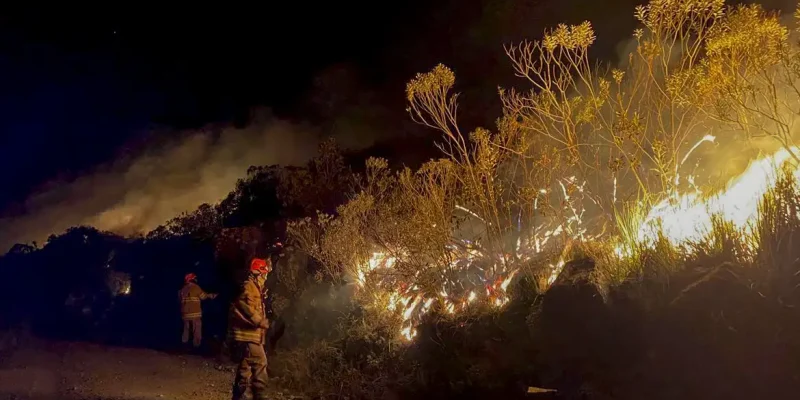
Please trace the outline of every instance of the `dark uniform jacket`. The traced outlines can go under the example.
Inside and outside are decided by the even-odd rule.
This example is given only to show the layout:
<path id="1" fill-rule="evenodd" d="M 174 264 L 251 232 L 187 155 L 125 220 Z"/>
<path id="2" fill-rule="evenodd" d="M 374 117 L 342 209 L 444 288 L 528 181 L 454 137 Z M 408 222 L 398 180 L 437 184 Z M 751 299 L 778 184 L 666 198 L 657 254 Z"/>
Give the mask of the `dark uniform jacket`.
<path id="1" fill-rule="evenodd" d="M 201 301 L 212 297 L 200 288 L 200 286 L 193 282 L 187 282 L 179 292 L 179 296 L 181 307 L 182 318 L 185 320 L 198 319 L 202 317 Z"/>

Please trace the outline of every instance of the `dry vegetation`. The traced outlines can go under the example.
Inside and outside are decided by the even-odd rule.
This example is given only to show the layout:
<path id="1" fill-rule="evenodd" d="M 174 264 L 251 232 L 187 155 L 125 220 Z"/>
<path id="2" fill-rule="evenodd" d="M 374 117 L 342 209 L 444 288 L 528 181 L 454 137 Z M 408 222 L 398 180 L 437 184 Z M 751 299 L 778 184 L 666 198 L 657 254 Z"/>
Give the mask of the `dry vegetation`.
<path id="1" fill-rule="evenodd" d="M 765 336 L 795 323 L 773 320 L 797 300 L 799 245 L 796 234 L 800 225 L 794 126 L 800 103 L 800 53 L 790 30 L 776 16 L 755 5 L 726 8 L 722 0 L 654 0 L 634 12 L 642 27 L 632 34 L 637 46 L 617 69 L 595 64 L 587 56 L 595 37 L 589 22 L 547 30 L 542 39 L 505 48 L 516 72 L 528 85 L 528 90 L 500 89 L 503 111 L 494 130 L 460 131 L 454 72 L 442 65 L 416 77 L 406 86 L 411 118 L 438 131 L 442 159 L 432 160 L 417 170 L 390 171 L 385 160 L 370 159 L 355 195 L 332 215 L 323 213 L 288 226 L 294 243 L 318 262 L 325 274 L 307 277 L 312 287 L 325 287 L 346 299 L 337 304 L 337 327 L 322 338 L 308 338 L 285 357 L 288 383 L 312 392 L 373 399 L 417 389 L 444 396 L 466 390 L 518 390 L 517 385 L 549 384 L 609 395 L 630 368 L 647 368 L 648 362 L 584 348 L 579 364 L 565 361 L 565 344 L 552 342 L 565 326 L 558 319 L 559 311 L 546 312 L 549 290 L 560 285 L 589 288 L 605 300 L 597 313 L 622 313 L 632 307 L 653 316 L 619 324 L 631 329 L 661 325 L 643 320 L 672 321 L 676 309 L 686 313 L 686 322 L 704 313 L 715 315 L 733 304 L 720 299 L 700 303 L 708 310 L 688 311 L 679 304 L 696 293 L 702 299 L 709 290 L 752 305 L 733 322 L 720 316 L 726 329 Z M 761 197 L 742 206 L 753 208 L 755 217 L 743 218 L 741 208 L 727 206 L 725 195 L 738 189 L 731 184 L 720 189 L 732 177 L 703 173 L 736 151 L 762 158 L 776 153 L 771 185 L 764 184 L 767 174 L 743 175 L 744 185 L 766 185 Z M 610 336 L 608 326 L 586 324 L 583 338 L 607 351 L 633 351 L 624 331 L 613 345 L 593 343 L 594 337 Z M 702 229 L 694 236 L 661 227 L 684 214 L 695 213 Z M 581 382 L 568 382 L 545 374 L 555 368 Z M 623 395 L 643 397 L 647 389 L 637 388 Z M 626 367 L 603 367 L 621 360 L 631 361 Z M 588 260 L 592 266 L 584 271 L 574 260 Z M 748 325 L 770 326 L 757 334 Z M 572 296 L 571 303 L 593 302 Z M 764 310 L 781 310 L 766 316 Z"/>

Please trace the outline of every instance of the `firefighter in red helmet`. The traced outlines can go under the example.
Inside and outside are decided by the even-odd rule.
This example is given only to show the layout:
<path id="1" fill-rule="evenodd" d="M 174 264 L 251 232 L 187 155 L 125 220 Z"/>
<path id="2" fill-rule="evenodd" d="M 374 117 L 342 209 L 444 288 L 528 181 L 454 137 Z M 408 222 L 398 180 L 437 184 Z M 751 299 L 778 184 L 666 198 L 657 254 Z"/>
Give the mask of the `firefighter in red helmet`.
<path id="1" fill-rule="evenodd" d="M 201 301 L 207 299 L 213 299 L 218 295 L 206 293 L 196 282 L 198 276 L 194 273 L 190 273 L 185 275 L 184 279 L 185 283 L 179 292 L 179 297 L 183 322 L 183 328 L 182 343 L 187 346 L 191 336 L 193 348 L 197 349 L 201 345 L 202 337 L 202 312 Z"/>
<path id="2" fill-rule="evenodd" d="M 265 311 L 265 306 L 263 301 L 264 289 L 267 277 L 272 268 L 272 262 L 268 259 L 255 258 L 250 261 L 249 276 L 242 286 L 240 293 L 230 306 L 229 335 L 234 343 L 234 353 L 239 364 L 233 386 L 233 400 L 243 399 L 248 388 L 252 388 L 253 400 L 266 399 L 267 375 L 267 359 L 264 347 L 266 332 L 269 326 Z"/>

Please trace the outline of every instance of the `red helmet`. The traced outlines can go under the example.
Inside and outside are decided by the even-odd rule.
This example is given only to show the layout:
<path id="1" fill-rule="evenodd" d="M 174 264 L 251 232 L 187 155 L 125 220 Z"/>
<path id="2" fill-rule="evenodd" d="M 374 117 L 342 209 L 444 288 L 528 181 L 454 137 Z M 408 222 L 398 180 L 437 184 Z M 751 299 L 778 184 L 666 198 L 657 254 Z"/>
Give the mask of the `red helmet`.
<path id="1" fill-rule="evenodd" d="M 271 261 L 268 259 L 254 258 L 250 264 L 250 271 L 256 273 L 268 273 L 271 269 Z"/>
<path id="2" fill-rule="evenodd" d="M 197 279 L 197 275 L 194 273 L 187 273 L 184 278 L 187 283 L 191 281 L 193 281 Z"/>

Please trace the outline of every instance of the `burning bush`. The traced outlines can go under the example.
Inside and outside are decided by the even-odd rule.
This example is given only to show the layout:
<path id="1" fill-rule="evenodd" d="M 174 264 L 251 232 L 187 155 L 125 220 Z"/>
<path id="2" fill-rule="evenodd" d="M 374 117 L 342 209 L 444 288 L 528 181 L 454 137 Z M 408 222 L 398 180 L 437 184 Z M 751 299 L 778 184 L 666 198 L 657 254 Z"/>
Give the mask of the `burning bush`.
<path id="1" fill-rule="evenodd" d="M 464 338 L 475 320 L 490 321 L 492 315 L 514 316 L 511 325 L 535 322 L 540 296 L 556 281 L 564 266 L 574 259 L 593 259 L 584 277 L 604 303 L 637 297 L 644 310 L 663 309 L 720 275 L 734 278 L 727 281 L 782 304 L 794 295 L 796 245 L 791 239 L 799 224 L 796 183 L 800 179 L 792 125 L 800 105 L 800 52 L 775 14 L 765 12 L 757 5 L 726 8 L 722 0 L 658 0 L 635 9 L 642 26 L 633 33 L 636 46 L 624 63 L 614 70 L 589 62 L 588 49 L 596 38 L 589 22 L 546 31 L 543 39 L 506 48 L 517 74 L 531 85 L 531 90 L 500 89 L 503 113 L 494 131 L 481 128 L 467 135 L 459 127 L 454 72 L 442 65 L 417 76 L 407 86 L 409 112 L 415 121 L 440 131 L 443 159 L 430 161 L 418 170 L 388 171 L 386 160 L 370 159 L 358 193 L 332 215 L 322 214 L 289 225 L 289 237 L 323 266 L 327 280 L 353 288 L 353 309 L 345 314 L 348 326 L 365 328 L 303 350 L 320 352 L 341 374 L 368 370 L 374 365 L 414 365 L 391 334 L 424 349 L 432 340 L 445 349 L 453 343 L 441 339 L 442 329 L 463 339 L 458 351 L 433 354 L 466 356 L 479 336 Z M 377 364 L 348 359 L 348 340 L 358 340 L 385 349 Z M 501 339 L 533 352 L 530 341 L 546 336 L 497 334 Z M 378 375 L 366 373 L 382 386 L 399 386 L 407 377 L 378 378 Z M 727 165 L 732 154 L 747 154 L 748 165 Z M 462 376 L 489 375 L 497 360 L 480 372 L 462 368 Z M 585 333 L 599 335 L 604 323 Z"/>

